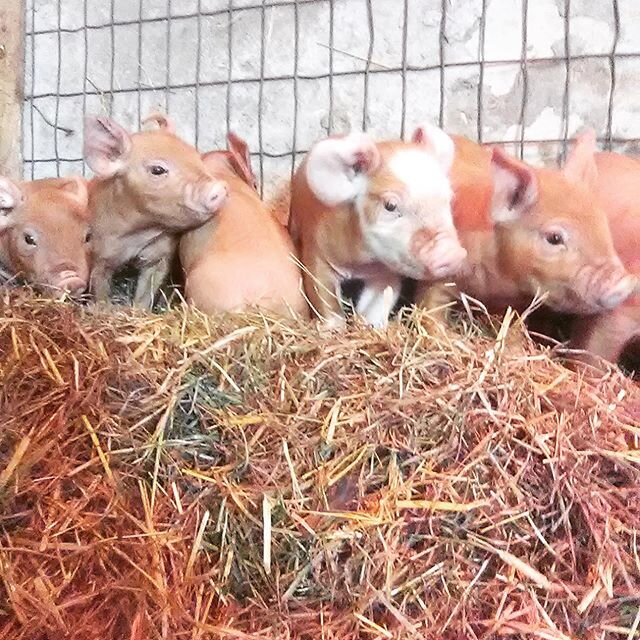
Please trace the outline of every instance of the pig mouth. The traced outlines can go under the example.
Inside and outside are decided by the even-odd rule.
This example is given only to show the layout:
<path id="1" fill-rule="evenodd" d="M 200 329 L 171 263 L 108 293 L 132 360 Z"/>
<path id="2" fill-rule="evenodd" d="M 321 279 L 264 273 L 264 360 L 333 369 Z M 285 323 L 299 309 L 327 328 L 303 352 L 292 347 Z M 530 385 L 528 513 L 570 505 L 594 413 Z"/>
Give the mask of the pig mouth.
<path id="1" fill-rule="evenodd" d="M 181 206 L 184 217 L 183 221 L 174 226 L 177 231 L 187 231 L 198 227 L 206 223 L 215 217 L 216 213 L 206 209 L 198 207 L 194 207 L 186 205 Z"/>
<path id="2" fill-rule="evenodd" d="M 545 303 L 552 309 L 559 312 L 587 315 L 599 314 L 614 309 L 625 302 L 628 298 L 638 291 L 638 279 L 634 276 L 628 274 L 605 287 L 592 287 L 586 291 L 582 291 L 570 286 L 564 288 L 558 292 L 550 293 Z"/>

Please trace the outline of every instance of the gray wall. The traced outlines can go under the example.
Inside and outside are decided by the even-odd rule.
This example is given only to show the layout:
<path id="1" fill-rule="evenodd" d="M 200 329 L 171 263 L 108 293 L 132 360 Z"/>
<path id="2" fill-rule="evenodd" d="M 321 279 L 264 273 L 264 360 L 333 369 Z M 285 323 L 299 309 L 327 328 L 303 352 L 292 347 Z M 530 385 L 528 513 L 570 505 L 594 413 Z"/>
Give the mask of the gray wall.
<path id="1" fill-rule="evenodd" d="M 617 148 L 633 150 L 640 135 L 640 54 L 640 8 L 639 0 L 619 0 L 618 38 L 612 0 L 571 0 L 569 21 L 565 18 L 568 0 L 485 0 L 485 21 L 482 0 L 445 0 L 445 20 L 440 0 L 297 0 L 226 0 L 27 0 L 24 129 L 25 176 L 40 177 L 81 171 L 82 113 L 107 112 L 132 129 L 153 109 L 167 110 L 177 123 L 179 132 L 204 150 L 222 146 L 228 126 L 247 139 L 253 151 L 256 172 L 263 168 L 266 193 L 291 170 L 292 150 L 303 153 L 314 140 L 328 132 L 365 126 L 379 136 L 397 136 L 422 120 L 441 121 L 447 130 L 492 142 L 524 140 L 523 155 L 529 160 L 554 162 L 564 147 L 558 142 L 585 125 L 594 126 L 605 143 L 612 140 Z M 527 62 L 523 73 L 523 8 L 527 9 L 525 50 Z M 608 118 L 613 75 L 615 79 L 612 114 Z M 568 38 L 571 61 L 565 61 L 565 42 Z M 372 24 L 370 29 L 367 6 L 371 7 Z"/>

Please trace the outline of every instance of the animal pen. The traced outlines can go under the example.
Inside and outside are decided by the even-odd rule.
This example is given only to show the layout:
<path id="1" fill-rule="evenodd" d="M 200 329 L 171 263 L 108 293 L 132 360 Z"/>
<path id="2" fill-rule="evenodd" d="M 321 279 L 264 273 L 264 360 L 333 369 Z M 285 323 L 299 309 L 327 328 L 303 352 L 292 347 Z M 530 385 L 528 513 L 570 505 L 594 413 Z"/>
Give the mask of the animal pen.
<path id="1" fill-rule="evenodd" d="M 510 313 L 482 329 L 463 320 L 454 331 L 432 331 L 419 310 L 384 334 L 353 325 L 338 337 L 323 336 L 314 329 L 249 315 L 208 319 L 182 307 L 157 316 L 122 308 L 110 313 L 37 300 L 28 293 L 2 290 L 0 308 L 0 635 L 6 640 L 239 638 L 343 640 L 361 638 L 640 638 L 640 395 L 636 386 L 613 369 L 594 383 L 567 369 L 529 339 L 518 318 Z M 0 5 L 0 168 L 30 178 L 87 172 L 82 160 L 82 117 L 89 114 L 110 114 L 133 131 L 151 110 L 170 113 L 180 134 L 203 151 L 223 147 L 228 130 L 247 138 L 265 196 L 286 178 L 313 142 L 329 133 L 363 128 L 379 136 L 405 136 L 418 122 L 431 121 L 481 142 L 500 143 L 530 161 L 552 163 L 562 156 L 573 133 L 590 125 L 603 146 L 633 152 L 640 139 L 640 4 L 635 0 L 6 0 Z"/>

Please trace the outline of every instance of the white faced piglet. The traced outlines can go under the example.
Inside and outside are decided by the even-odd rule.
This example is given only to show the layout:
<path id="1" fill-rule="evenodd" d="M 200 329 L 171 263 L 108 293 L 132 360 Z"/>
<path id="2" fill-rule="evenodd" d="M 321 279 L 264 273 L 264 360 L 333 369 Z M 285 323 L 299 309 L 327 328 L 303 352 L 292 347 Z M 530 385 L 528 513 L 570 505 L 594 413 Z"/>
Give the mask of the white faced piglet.
<path id="1" fill-rule="evenodd" d="M 89 279 L 90 236 L 87 187 L 85 181 L 79 177 L 47 179 L 18 183 L 0 175 L 0 263 L 13 274 L 31 283 L 42 292 L 55 295 L 67 293 L 74 295 L 82 294 L 87 288 Z"/>
<path id="2" fill-rule="evenodd" d="M 130 134 L 108 117 L 87 117 L 85 124 L 84 154 L 87 164 L 98 175 L 90 183 L 90 207 L 94 216 L 94 265 L 92 273 L 92 289 L 98 301 L 106 301 L 109 297 L 112 275 L 124 264 L 134 261 L 141 268 L 134 299 L 135 304 L 149 308 L 159 287 L 167 275 L 177 247 L 179 233 L 192 229 L 210 220 L 226 200 L 228 186 L 222 181 L 211 177 L 196 149 L 176 136 L 172 123 L 165 116 L 154 114 L 145 120 L 159 124 L 159 129 Z"/>
<path id="3" fill-rule="evenodd" d="M 179 249 L 181 262 L 186 278 L 186 299 L 207 314 L 223 311 L 237 311 L 253 306 L 282 315 L 296 315 L 308 318 L 308 306 L 302 293 L 301 274 L 295 259 L 295 250 L 285 228 L 275 218 L 256 192 L 254 175 L 251 169 L 249 150 L 245 142 L 231 132 L 228 137 L 228 151 L 216 151 L 205 154 L 203 158 L 211 175 L 226 182 L 229 189 L 229 196 L 218 214 L 206 224 L 183 235 Z"/>
<path id="4" fill-rule="evenodd" d="M 312 148 L 293 178 L 289 227 L 308 273 L 304 275 L 307 296 L 315 310 L 329 325 L 339 325 L 345 320 L 340 302 L 341 285 L 347 279 L 362 279 L 365 285 L 355 310 L 371 325 L 381 327 L 387 323 L 389 314 L 399 295 L 402 277 L 436 280 L 453 275 L 466 258 L 466 252 L 459 243 L 451 212 L 452 193 L 448 176 L 454 153 L 453 141 L 441 130 L 429 124 L 416 129 L 412 142 L 390 141 L 376 143 L 368 135 L 359 133 L 325 139 Z"/>

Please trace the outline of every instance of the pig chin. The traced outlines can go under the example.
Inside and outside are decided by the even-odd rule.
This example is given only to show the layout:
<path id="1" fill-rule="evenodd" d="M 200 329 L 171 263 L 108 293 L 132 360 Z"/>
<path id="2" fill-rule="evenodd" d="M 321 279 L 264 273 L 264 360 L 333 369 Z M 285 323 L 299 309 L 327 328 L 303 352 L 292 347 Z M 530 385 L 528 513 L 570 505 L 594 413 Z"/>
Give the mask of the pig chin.
<path id="1" fill-rule="evenodd" d="M 185 204 L 182 207 L 183 216 L 181 220 L 176 222 L 175 227 L 177 231 L 189 230 L 201 226 L 213 218 L 215 214 L 215 212 L 201 208 L 189 206 Z"/>
<path id="2" fill-rule="evenodd" d="M 590 315 L 598 313 L 602 308 L 590 302 L 573 290 L 567 288 L 563 293 L 554 295 L 548 295 L 545 301 L 546 306 L 559 313 L 577 314 L 584 315 Z"/>
<path id="3" fill-rule="evenodd" d="M 617 274 L 613 277 L 596 272 L 593 280 L 589 279 L 588 283 L 579 288 L 568 286 L 560 291 L 559 295 L 550 295 L 547 301 L 547 305 L 556 310 L 562 312 L 589 315 L 611 310 L 625 302 L 635 291 L 638 285 L 637 278 L 625 272 Z"/>
<path id="4" fill-rule="evenodd" d="M 389 259 L 389 257 L 379 258 L 381 263 L 385 265 L 389 270 L 396 274 L 406 278 L 411 278 L 417 280 L 422 280 L 425 276 L 424 266 L 411 260 Z"/>

